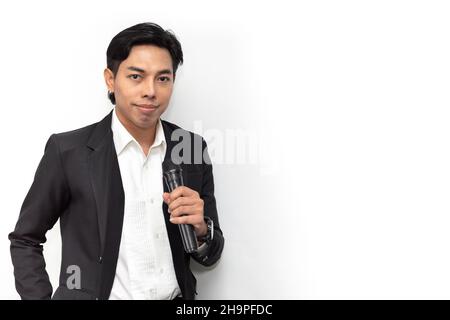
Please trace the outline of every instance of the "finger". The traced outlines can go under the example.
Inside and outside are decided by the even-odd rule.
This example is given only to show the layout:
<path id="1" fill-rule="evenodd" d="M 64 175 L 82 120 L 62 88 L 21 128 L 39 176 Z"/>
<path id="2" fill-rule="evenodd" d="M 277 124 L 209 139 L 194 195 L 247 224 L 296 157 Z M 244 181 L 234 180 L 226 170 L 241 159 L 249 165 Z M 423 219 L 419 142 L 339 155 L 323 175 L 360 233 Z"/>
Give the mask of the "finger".
<path id="1" fill-rule="evenodd" d="M 195 203 L 191 205 L 185 205 L 177 207 L 177 208 L 170 212 L 172 216 L 177 217 L 177 216 L 188 215 L 202 215 L 203 217 L 204 209 L 204 202 L 202 199 L 198 199 L 198 201 L 195 201 Z"/>
<path id="2" fill-rule="evenodd" d="M 194 196 L 199 197 L 199 195 L 196 191 L 189 188 L 190 187 L 183 186 L 182 186 L 175 188 L 170 194 L 170 202 L 174 201 L 175 200 L 179 197 L 184 196 Z"/>
<path id="3" fill-rule="evenodd" d="M 171 212 L 171 217 L 177 217 L 185 215 L 191 215 L 196 214 L 196 211 L 198 211 L 196 206 L 188 205 L 184 206 L 180 206 L 175 209 L 172 211 Z"/>
<path id="4" fill-rule="evenodd" d="M 175 200 L 170 202 L 169 207 L 169 211 L 170 213 L 180 206 L 195 205 L 198 201 L 198 199 L 193 197 L 180 197 Z"/>
<path id="5" fill-rule="evenodd" d="M 203 216 L 203 208 L 202 204 L 198 203 L 197 204 L 188 206 L 181 206 L 177 208 L 171 212 L 171 217 L 177 217 L 185 215 L 202 216 Z"/>
<path id="6" fill-rule="evenodd" d="M 169 219 L 171 223 L 176 224 L 191 224 L 190 221 L 189 216 L 183 216 L 179 217 L 172 217 Z"/>
<path id="7" fill-rule="evenodd" d="M 169 204 L 170 198 L 170 194 L 168 192 L 164 192 L 163 195 L 163 201 L 167 204 Z"/>
<path id="8" fill-rule="evenodd" d="M 200 224 L 203 218 L 201 215 L 182 215 L 184 216 L 179 216 L 177 217 L 171 216 L 169 220 L 170 220 L 171 223 L 178 224 L 188 224 L 195 225 Z"/>

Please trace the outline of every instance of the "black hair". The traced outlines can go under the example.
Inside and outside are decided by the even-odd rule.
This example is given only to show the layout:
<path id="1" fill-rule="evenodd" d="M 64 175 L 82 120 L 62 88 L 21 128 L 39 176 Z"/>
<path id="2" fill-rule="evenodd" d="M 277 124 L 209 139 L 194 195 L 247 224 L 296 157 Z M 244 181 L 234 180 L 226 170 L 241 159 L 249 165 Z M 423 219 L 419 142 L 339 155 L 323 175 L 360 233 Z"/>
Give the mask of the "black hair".
<path id="1" fill-rule="evenodd" d="M 154 23 L 145 23 L 141 23 L 128 28 L 117 34 L 111 41 L 107 49 L 107 66 L 115 76 L 122 61 L 128 58 L 130 52 L 133 46 L 145 44 L 154 45 L 168 50 L 171 56 L 174 75 L 175 78 L 177 67 L 183 63 L 183 54 L 180 42 L 179 42 L 171 30 L 165 30 L 160 26 Z M 108 91 L 108 96 L 112 103 L 116 104 L 114 93 Z"/>

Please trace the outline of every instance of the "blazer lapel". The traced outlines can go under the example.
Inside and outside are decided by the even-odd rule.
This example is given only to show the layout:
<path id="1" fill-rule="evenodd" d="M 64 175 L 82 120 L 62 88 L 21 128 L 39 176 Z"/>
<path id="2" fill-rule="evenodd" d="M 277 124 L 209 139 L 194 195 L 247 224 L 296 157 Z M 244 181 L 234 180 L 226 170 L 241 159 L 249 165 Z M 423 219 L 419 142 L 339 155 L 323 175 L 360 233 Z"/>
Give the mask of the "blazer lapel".
<path id="1" fill-rule="evenodd" d="M 101 250 L 98 257 L 99 261 L 102 265 L 101 279 L 99 285 L 100 299 L 108 299 L 110 291 L 112 287 L 114 279 L 122 231 L 124 211 L 124 200 L 125 200 L 123 188 L 118 161 L 115 149 L 111 127 L 112 111 L 103 120 L 98 123 L 91 136 L 87 145 L 92 151 L 88 159 L 90 178 L 97 207 L 98 223 L 100 239 L 100 246 Z"/>

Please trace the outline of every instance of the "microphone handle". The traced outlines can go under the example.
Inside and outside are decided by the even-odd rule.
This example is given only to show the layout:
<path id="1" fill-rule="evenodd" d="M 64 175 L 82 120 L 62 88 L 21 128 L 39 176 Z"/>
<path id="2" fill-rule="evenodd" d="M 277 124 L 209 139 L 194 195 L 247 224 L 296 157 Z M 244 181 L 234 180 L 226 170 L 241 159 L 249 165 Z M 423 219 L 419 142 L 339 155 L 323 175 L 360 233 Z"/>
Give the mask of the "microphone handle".
<path id="1" fill-rule="evenodd" d="M 189 224 L 178 224 L 179 229 L 181 236 L 185 252 L 190 253 L 196 252 L 198 248 L 197 238 L 193 226 Z M 176 187 L 184 185 L 181 173 L 177 179 L 165 179 L 168 186 L 169 192 L 172 192 Z M 180 172 L 176 172 L 177 175 Z M 176 173 L 172 173 L 172 175 L 174 174 Z"/>

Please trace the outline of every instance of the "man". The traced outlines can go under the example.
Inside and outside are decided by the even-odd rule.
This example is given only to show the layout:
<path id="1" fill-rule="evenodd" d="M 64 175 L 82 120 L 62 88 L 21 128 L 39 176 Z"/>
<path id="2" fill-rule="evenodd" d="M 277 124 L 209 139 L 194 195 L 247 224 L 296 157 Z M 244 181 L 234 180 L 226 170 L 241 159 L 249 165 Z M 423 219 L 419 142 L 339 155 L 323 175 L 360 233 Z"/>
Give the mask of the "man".
<path id="1" fill-rule="evenodd" d="M 177 68 L 183 61 L 181 45 L 173 34 L 152 23 L 142 23 L 124 30 L 113 38 L 107 50 L 107 67 L 104 72 L 109 98 L 116 107 L 100 122 L 77 130 L 53 135 L 48 140 L 43 157 L 36 172 L 33 183 L 25 199 L 14 231 L 9 235 L 16 288 L 22 299 L 51 299 L 52 289 L 45 267 L 42 244 L 46 241 L 45 234 L 59 219 L 62 239 L 62 259 L 59 285 L 52 299 L 195 299 L 196 281 L 189 267 L 190 257 L 206 266 L 214 265 L 221 257 L 224 241 L 219 224 L 214 193 L 213 175 L 206 144 L 202 138 L 160 118 L 168 106 L 172 93 Z M 167 185 L 163 183 L 163 167 L 180 160 L 178 153 L 177 137 L 182 137 L 189 150 L 182 149 L 179 153 L 182 157 L 181 167 L 185 184 L 169 192 Z M 178 224 L 189 224 L 193 226 L 199 247 L 197 252 L 188 254 L 184 250 Z M 196 148 L 195 141 L 200 141 L 200 148 Z"/>

